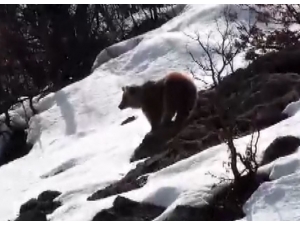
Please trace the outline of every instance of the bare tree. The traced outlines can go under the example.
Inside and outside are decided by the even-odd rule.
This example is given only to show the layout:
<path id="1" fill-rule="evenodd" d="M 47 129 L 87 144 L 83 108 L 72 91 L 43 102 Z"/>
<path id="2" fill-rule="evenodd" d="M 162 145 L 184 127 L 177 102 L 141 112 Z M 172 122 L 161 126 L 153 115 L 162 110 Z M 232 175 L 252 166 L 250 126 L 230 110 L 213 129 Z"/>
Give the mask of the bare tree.
<path id="1" fill-rule="evenodd" d="M 239 54 L 241 49 L 238 44 L 237 40 L 236 27 L 232 25 L 236 18 L 236 14 L 232 12 L 228 6 L 223 12 L 224 24 L 224 28 L 223 30 L 220 24 L 220 20 L 215 19 L 216 29 L 218 37 L 220 37 L 221 41 L 214 44 L 211 39 L 212 32 L 209 33 L 206 38 L 206 41 L 201 40 L 201 35 L 197 32 L 195 36 L 187 34 L 186 35 L 199 44 L 205 55 L 200 60 L 196 59 L 190 51 L 189 53 L 192 59 L 200 68 L 205 73 L 201 76 L 207 76 L 212 78 L 214 88 L 222 81 L 222 74 L 226 73 L 226 69 L 229 67 L 231 73 L 235 70 L 234 65 L 234 58 Z M 222 64 L 218 66 L 216 62 L 221 59 Z"/>
<path id="2" fill-rule="evenodd" d="M 246 172 L 251 174 L 256 173 L 258 166 L 256 162 L 257 145 L 259 134 L 254 139 L 254 133 L 252 134 L 250 143 L 247 147 L 246 152 L 244 156 L 237 152 L 234 142 L 237 126 L 237 119 L 233 112 L 228 109 L 225 102 L 223 100 L 221 92 L 219 88 L 224 76 L 234 72 L 236 69 L 234 64 L 234 60 L 239 53 L 244 49 L 250 36 L 254 29 L 256 23 L 247 22 L 249 23 L 243 23 L 237 20 L 237 14 L 228 7 L 225 7 L 221 20 L 215 19 L 217 36 L 220 37 L 220 42 L 214 44 L 211 39 L 212 32 L 209 33 L 204 42 L 199 33 L 194 36 L 186 34 L 199 45 L 204 54 L 200 59 L 195 58 L 191 51 L 189 54 L 194 62 L 195 62 L 204 74 L 198 75 L 193 74 L 195 78 L 204 81 L 206 85 L 208 83 L 201 78 L 203 77 L 207 77 L 211 78 L 214 92 L 212 99 L 213 104 L 220 121 L 222 129 L 217 131 L 221 140 L 227 144 L 230 154 L 230 161 L 229 165 L 234 177 L 234 181 L 238 181 L 243 173 Z M 245 169 L 241 173 L 238 169 L 238 159 L 244 165 Z M 243 40 L 239 39 L 242 32 L 245 38 Z M 220 21 L 224 22 L 223 28 L 220 24 Z"/>

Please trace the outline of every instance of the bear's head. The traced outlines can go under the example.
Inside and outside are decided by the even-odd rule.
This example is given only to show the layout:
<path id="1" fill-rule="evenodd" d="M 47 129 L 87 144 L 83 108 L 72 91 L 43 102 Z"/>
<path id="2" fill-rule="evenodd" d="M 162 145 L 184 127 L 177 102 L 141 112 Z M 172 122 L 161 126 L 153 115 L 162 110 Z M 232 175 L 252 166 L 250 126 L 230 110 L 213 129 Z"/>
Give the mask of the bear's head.
<path id="1" fill-rule="evenodd" d="M 122 110 L 128 108 L 140 108 L 142 103 L 142 88 L 138 86 L 124 86 L 126 87 L 122 87 L 122 89 L 123 93 L 121 102 L 118 107 Z"/>

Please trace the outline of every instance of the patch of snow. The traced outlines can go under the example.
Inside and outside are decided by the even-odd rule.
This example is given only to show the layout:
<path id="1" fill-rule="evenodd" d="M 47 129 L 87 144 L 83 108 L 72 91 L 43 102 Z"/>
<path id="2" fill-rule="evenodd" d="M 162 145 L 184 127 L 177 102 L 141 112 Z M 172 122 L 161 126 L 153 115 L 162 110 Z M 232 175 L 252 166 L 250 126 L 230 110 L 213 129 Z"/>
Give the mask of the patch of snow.
<path id="1" fill-rule="evenodd" d="M 106 48 L 99 53 L 93 65 L 91 70 L 92 72 L 106 62 L 123 54 L 133 49 L 134 48 L 142 41 L 145 34 L 144 35 L 140 35 L 124 41 L 122 41 Z M 175 16 L 182 12 L 182 11 L 186 6 L 187 5 L 180 4 L 173 7 L 166 7 L 165 9 L 161 9 L 161 11 L 170 16 Z M 137 21 L 145 19 L 146 16 L 144 12 L 141 11 L 132 15 L 135 20 Z M 126 24 L 131 27 L 133 26 L 132 19 L 130 16 L 128 19 L 125 19 L 124 24 Z M 145 35 L 147 35 L 151 32 L 147 32 L 149 33 Z"/>
<path id="2" fill-rule="evenodd" d="M 288 104 L 282 112 L 290 117 L 295 115 L 300 109 L 300 100 L 292 102 L 289 104 Z"/>
<path id="3" fill-rule="evenodd" d="M 243 209 L 247 216 L 242 220 L 251 220 L 273 221 L 277 220 L 286 221 L 296 221 L 300 220 L 300 206 L 299 202 L 300 188 L 300 171 L 292 174 L 271 182 L 266 182 L 261 185 L 258 189 L 250 198 L 245 204 Z"/>
<path id="4" fill-rule="evenodd" d="M 284 176 L 287 176 L 298 171 L 300 171 L 300 156 L 299 152 L 296 152 L 296 153 L 286 156 L 287 157 L 282 157 L 274 161 L 272 171 L 271 169 L 270 178 L 271 180 L 275 180 L 280 178 Z"/>

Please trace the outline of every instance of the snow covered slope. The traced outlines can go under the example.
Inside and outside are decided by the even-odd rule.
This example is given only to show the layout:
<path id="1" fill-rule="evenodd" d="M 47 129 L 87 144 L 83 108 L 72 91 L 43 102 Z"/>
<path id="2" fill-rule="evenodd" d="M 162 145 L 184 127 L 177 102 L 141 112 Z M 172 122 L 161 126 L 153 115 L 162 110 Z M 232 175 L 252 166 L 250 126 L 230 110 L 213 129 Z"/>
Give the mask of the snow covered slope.
<path id="1" fill-rule="evenodd" d="M 188 5 L 181 14 L 157 29 L 139 37 L 114 45 L 109 49 L 116 54 L 111 58 L 101 52 L 94 63 L 94 72 L 86 78 L 44 98 L 37 107 L 44 111 L 31 119 L 28 139 L 35 143 L 32 151 L 26 156 L 0 168 L 0 178 L 2 182 L 0 189 L 1 196 L 0 213 L 0 220 L 15 219 L 21 204 L 45 190 L 54 189 L 64 193 L 59 199 L 64 203 L 47 219 L 56 220 L 89 220 L 102 209 L 110 207 L 116 195 L 98 201 L 88 202 L 87 197 L 96 191 L 119 179 L 136 165 L 129 163 L 129 158 L 144 136 L 148 132 L 150 127 L 141 112 L 132 110 L 120 111 L 117 106 L 121 97 L 121 85 L 143 82 L 150 79 L 158 79 L 171 70 L 184 71 L 194 70 L 200 72 L 191 59 L 187 51 L 187 47 L 196 57 L 203 54 L 198 45 L 190 40 L 184 33 L 191 33 L 196 30 L 204 34 L 215 29 L 214 17 L 220 17 L 220 13 L 224 6 L 220 5 Z M 156 219 L 162 219 L 169 213 L 176 204 L 201 204 L 201 198 L 207 191 L 214 181 L 211 176 L 206 174 L 209 171 L 217 175 L 225 173 L 221 163 L 228 159 L 225 145 L 219 145 L 175 164 L 149 176 L 149 181 L 143 188 L 123 194 L 135 200 L 150 202 L 168 207 L 165 213 Z M 276 136 L 289 134 L 300 135 L 299 131 L 293 128 L 295 124 L 300 123 L 300 113 L 262 132 L 259 147 L 260 151 L 264 150 Z M 245 145 L 249 140 L 248 136 L 235 141 L 239 151 L 245 151 Z M 120 126 L 121 121 L 132 115 L 137 115 L 138 119 L 124 126 Z M 256 208 L 263 207 L 263 203 L 256 206 L 253 199 L 248 204 Z M 244 11 L 239 13 L 240 19 L 248 19 Z M 255 214 L 254 210 L 247 210 L 249 216 Z M 244 63 L 238 58 L 237 62 L 240 67 Z M 279 185 L 289 181 L 278 181 Z M 271 183 L 270 189 L 278 184 Z M 198 83 L 200 89 L 203 83 Z"/>

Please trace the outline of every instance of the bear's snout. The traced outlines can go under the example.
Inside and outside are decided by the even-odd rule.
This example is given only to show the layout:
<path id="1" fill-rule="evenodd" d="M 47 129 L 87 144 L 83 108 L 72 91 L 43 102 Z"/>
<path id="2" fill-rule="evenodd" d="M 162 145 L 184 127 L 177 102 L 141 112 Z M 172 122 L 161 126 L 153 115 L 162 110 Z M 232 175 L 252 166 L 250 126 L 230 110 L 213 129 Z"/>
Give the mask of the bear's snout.
<path id="1" fill-rule="evenodd" d="M 118 107 L 121 111 L 122 110 L 125 108 L 124 104 L 120 103 Z"/>

